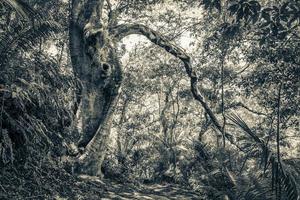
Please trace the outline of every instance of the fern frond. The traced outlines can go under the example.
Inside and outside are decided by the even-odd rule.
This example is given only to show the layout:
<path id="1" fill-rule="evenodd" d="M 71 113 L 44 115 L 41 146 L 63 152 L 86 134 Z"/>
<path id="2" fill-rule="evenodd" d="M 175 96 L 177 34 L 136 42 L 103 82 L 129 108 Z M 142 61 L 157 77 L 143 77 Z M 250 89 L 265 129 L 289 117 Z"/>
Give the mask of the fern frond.
<path id="1" fill-rule="evenodd" d="M 33 10 L 30 5 L 29 5 L 21 0 L 3 0 L 4 2 L 16 11 L 19 15 L 20 16 L 24 19 L 28 21 L 37 17 L 39 17 L 38 13 Z"/>
<path id="2" fill-rule="evenodd" d="M 41 38 L 44 39 L 52 35 L 52 33 L 58 32 L 61 28 L 61 26 L 57 23 L 53 21 L 42 21 L 35 25 L 36 26 L 31 26 L 25 29 L 14 35 L 7 34 L 1 38 L 0 45 L 0 56 L 3 57 L 9 53 L 15 51 L 13 50 L 18 49 L 27 50 L 35 46 L 36 44 Z"/>
<path id="3" fill-rule="evenodd" d="M 14 159 L 12 144 L 12 142 L 10 138 L 7 130 L 6 129 L 2 129 L 0 133 L 0 150 L 1 162 L 4 164 L 12 163 Z"/>

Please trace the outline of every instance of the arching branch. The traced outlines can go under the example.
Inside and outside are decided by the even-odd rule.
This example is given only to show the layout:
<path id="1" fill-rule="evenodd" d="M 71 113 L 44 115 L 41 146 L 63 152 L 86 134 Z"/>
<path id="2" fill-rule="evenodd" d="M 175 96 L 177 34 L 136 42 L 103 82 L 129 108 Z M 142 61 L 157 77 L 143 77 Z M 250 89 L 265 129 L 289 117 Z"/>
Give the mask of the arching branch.
<path id="1" fill-rule="evenodd" d="M 193 96 L 202 106 L 211 119 L 212 122 L 216 128 L 220 131 L 222 131 L 222 127 L 219 121 L 198 89 L 197 86 L 198 79 L 196 74 L 193 70 L 192 66 L 191 59 L 184 50 L 168 41 L 166 38 L 159 33 L 144 25 L 135 24 L 133 25 L 120 25 L 114 28 L 112 33 L 116 39 L 120 40 L 125 37 L 132 34 L 138 34 L 147 37 L 150 41 L 166 50 L 169 53 L 180 59 L 183 62 L 186 72 L 190 79 L 191 89 Z M 232 142 L 232 140 L 227 134 L 227 138 Z"/>

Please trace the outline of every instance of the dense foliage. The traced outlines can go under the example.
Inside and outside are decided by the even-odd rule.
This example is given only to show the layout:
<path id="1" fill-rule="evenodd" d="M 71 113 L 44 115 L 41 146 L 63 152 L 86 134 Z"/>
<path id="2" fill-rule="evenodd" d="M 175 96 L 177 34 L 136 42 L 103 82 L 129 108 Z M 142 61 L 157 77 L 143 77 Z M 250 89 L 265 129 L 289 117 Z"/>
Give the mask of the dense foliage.
<path id="1" fill-rule="evenodd" d="M 183 48 L 193 59 L 193 65 L 198 77 L 198 87 L 217 118 L 222 124 L 222 129 L 218 130 L 209 116 L 198 102 L 194 100 L 190 87 L 189 78 L 183 69 L 180 61 L 142 37 L 134 35 L 123 39 L 118 51 L 123 67 L 123 81 L 114 113 L 105 161 L 102 167 L 105 178 L 123 183 L 145 184 L 166 183 L 183 185 L 210 199 L 298 199 L 300 194 L 300 150 L 299 145 L 300 115 L 300 51 L 300 1 L 213 0 L 137 1 L 126 0 L 106 3 L 105 10 L 117 9 L 116 18 L 121 22 L 140 23 L 157 30 L 173 43 Z M 4 0 L 0 5 L 0 56 L 0 129 L 0 165 L 1 171 L 0 190 L 12 192 L 17 190 L 10 185 L 15 184 L 6 180 L 10 176 L 21 182 L 28 178 L 25 174 L 15 172 L 25 169 L 44 174 L 54 168 L 53 173 L 64 174 L 67 178 L 61 181 L 74 182 L 75 178 L 67 173 L 72 171 L 68 165 L 68 156 L 75 156 L 81 149 L 74 148 L 79 139 L 78 133 L 73 131 L 74 121 L 79 101 L 80 82 L 76 79 L 70 62 L 68 46 L 68 19 L 69 1 Z M 56 190 L 56 194 L 46 187 L 39 190 L 50 195 L 77 196 L 70 192 Z M 56 182 L 52 173 L 46 173 L 41 181 L 47 185 L 47 180 Z M 77 186 L 73 189 L 84 196 L 85 186 Z M 8 198 L 12 196 L 0 195 L 1 198 Z M 31 195 L 23 191 L 21 196 Z M 29 179 L 35 188 L 34 179 Z"/>

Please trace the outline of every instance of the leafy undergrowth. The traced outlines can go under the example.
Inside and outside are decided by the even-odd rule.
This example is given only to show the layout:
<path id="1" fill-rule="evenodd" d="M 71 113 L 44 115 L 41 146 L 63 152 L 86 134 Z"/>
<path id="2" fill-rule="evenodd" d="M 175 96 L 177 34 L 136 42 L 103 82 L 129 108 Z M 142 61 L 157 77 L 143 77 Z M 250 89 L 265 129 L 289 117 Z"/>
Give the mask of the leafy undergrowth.
<path id="1" fill-rule="evenodd" d="M 73 176 L 68 173 L 62 169 L 58 168 L 53 165 L 48 163 L 48 165 L 44 164 L 43 166 L 40 166 L 32 164 L 28 164 L 25 166 L 13 167 L 9 167 L 3 168 L 0 174 L 0 199 L 99 199 L 102 197 L 104 189 L 103 184 L 96 184 L 89 180 L 82 180 L 78 177 Z"/>

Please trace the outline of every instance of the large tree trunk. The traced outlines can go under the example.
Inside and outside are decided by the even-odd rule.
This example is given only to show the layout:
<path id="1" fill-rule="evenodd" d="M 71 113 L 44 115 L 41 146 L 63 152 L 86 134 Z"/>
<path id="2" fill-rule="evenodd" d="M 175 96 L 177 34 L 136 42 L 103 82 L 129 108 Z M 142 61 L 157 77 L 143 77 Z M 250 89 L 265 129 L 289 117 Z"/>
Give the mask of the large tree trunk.
<path id="1" fill-rule="evenodd" d="M 153 30 L 143 25 L 116 25 L 116 13 L 112 11 L 109 14 L 110 19 L 106 25 L 104 24 L 101 16 L 104 0 L 72 0 L 71 18 L 70 25 L 70 49 L 73 68 L 76 75 L 80 80 L 82 84 L 81 101 L 79 109 L 78 126 L 82 136 L 78 146 L 85 148 L 84 152 L 77 157 L 78 172 L 93 175 L 101 175 L 100 169 L 105 153 L 107 139 L 109 135 L 111 119 L 122 77 L 121 69 L 116 52 L 116 42 L 120 40 L 124 37 L 131 34 L 140 34 L 145 36 L 152 42 L 163 48 L 168 52 L 181 60 L 191 81 L 191 91 L 195 99 L 199 101 L 211 119 L 216 128 L 221 131 L 222 129 L 220 123 L 198 90 L 196 85 L 198 81 L 196 74 L 192 68 L 190 57 L 180 48 L 172 44 L 165 38 Z"/>
<path id="2" fill-rule="evenodd" d="M 77 172 L 93 175 L 101 175 L 100 169 L 105 153 L 105 144 L 110 131 L 110 123 L 112 112 L 116 99 L 121 81 L 121 69 L 116 54 L 115 45 L 109 37 L 105 26 L 103 22 L 101 14 L 104 2 L 103 0 L 73 0 L 72 3 L 70 23 L 70 51 L 74 72 L 81 82 L 82 88 L 80 96 L 81 100 L 76 121 L 78 130 L 82 136 L 77 146 L 85 148 L 83 155 L 79 155 L 77 159 Z"/>

